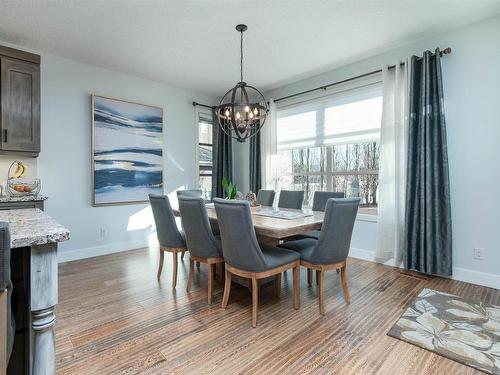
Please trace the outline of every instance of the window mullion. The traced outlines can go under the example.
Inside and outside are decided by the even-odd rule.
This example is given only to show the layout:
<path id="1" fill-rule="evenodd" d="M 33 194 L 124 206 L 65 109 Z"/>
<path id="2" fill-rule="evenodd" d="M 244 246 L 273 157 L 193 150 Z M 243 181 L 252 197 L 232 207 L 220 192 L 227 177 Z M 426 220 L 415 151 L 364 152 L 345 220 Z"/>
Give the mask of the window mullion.
<path id="1" fill-rule="evenodd" d="M 326 157 L 327 161 L 326 169 L 327 181 L 327 191 L 333 191 L 334 186 L 333 185 L 333 151 L 332 153 L 333 146 L 328 146 L 326 147 L 327 155 Z"/>

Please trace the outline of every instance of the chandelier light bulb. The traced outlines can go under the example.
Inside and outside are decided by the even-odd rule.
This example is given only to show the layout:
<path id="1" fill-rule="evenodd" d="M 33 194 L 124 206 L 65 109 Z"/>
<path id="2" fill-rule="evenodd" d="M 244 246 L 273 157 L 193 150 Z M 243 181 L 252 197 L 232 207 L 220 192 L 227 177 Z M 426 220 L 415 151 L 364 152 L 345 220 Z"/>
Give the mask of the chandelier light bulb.
<path id="1" fill-rule="evenodd" d="M 229 109 L 226 109 L 225 114 L 226 117 L 229 117 L 230 115 Z"/>
<path id="2" fill-rule="evenodd" d="M 258 109 L 256 107 L 254 110 L 254 113 L 257 117 L 258 113 Z"/>
<path id="3" fill-rule="evenodd" d="M 252 119 L 254 118 L 254 115 L 251 111 L 249 114 L 249 118 Z"/>
<path id="4" fill-rule="evenodd" d="M 236 114 L 236 119 L 238 119 L 238 121 L 241 117 L 240 113 L 238 111 Z"/>
<path id="5" fill-rule="evenodd" d="M 250 110 L 250 108 L 247 104 L 247 106 L 245 106 L 244 110 L 246 110 L 244 111 L 248 113 Z"/>

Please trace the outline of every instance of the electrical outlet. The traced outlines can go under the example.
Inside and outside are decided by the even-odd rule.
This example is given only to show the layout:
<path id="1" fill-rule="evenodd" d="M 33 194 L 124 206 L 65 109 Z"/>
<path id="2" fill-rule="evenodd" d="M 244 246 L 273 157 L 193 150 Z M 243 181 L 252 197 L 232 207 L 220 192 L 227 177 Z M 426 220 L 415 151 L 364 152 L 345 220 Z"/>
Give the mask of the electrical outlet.
<path id="1" fill-rule="evenodd" d="M 484 260 L 484 249 L 482 248 L 474 248 L 473 251 L 473 255 L 475 260 Z"/>
<path id="2" fill-rule="evenodd" d="M 100 228 L 99 234 L 101 239 L 103 239 L 107 237 L 108 232 L 106 228 Z"/>

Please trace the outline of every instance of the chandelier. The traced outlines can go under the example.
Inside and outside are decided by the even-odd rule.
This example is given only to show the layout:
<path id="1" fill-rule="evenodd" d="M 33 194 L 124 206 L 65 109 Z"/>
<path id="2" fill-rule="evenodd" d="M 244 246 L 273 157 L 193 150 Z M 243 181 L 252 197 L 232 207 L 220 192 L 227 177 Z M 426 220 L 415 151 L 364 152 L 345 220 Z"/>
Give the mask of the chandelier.
<path id="1" fill-rule="evenodd" d="M 268 111 L 267 101 L 261 92 L 256 88 L 243 81 L 243 33 L 247 30 L 247 26 L 243 24 L 238 24 L 235 29 L 240 33 L 240 81 L 223 96 L 218 106 L 215 108 L 220 128 L 224 131 L 224 133 L 240 142 L 245 142 L 245 140 L 256 135 L 264 124 Z"/>

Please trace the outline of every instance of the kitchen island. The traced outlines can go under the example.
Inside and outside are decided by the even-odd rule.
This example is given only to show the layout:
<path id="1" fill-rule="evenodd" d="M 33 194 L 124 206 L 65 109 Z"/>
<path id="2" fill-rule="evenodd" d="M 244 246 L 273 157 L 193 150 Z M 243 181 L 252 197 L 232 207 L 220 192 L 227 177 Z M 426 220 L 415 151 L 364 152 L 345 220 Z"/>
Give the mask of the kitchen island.
<path id="1" fill-rule="evenodd" d="M 0 221 L 9 222 L 11 237 L 11 252 L 12 279 L 14 284 L 13 295 L 14 314 L 16 321 L 16 335 L 14 341 L 14 350 L 8 368 L 7 374 L 55 374 L 55 316 L 54 309 L 58 301 L 58 276 L 57 247 L 58 243 L 69 239 L 69 231 L 41 210 L 36 208 L 0 210 Z"/>

